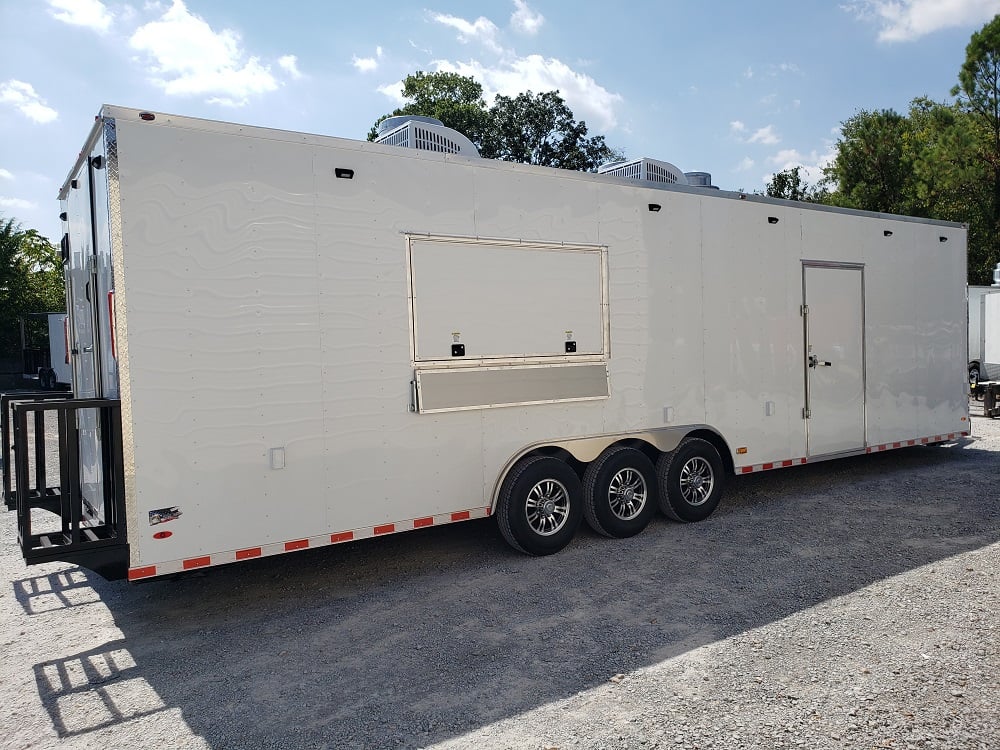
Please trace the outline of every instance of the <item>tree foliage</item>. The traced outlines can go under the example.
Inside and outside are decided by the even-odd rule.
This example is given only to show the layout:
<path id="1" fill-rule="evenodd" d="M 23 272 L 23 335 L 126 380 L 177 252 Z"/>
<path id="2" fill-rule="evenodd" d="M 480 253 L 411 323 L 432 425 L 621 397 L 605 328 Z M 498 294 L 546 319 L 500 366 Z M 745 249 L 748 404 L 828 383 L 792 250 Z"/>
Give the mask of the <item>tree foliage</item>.
<path id="1" fill-rule="evenodd" d="M 774 174 L 765 187 L 765 195 L 771 197 L 794 201 L 811 202 L 823 202 L 827 193 L 819 186 L 812 186 L 801 175 L 802 166 L 796 166 Z"/>
<path id="2" fill-rule="evenodd" d="M 433 117 L 466 136 L 475 144 L 479 144 L 488 125 L 489 115 L 483 96 L 482 86 L 472 78 L 449 72 L 427 73 L 419 71 L 404 78 L 402 95 L 409 100 L 405 105 L 378 119 L 368 134 L 368 140 L 375 140 L 378 125 L 388 117 L 403 115 L 417 115 Z"/>
<path id="3" fill-rule="evenodd" d="M 837 186 L 837 193 L 833 200 L 840 205 L 871 211 L 900 214 L 914 214 L 912 206 L 913 190 L 912 180 L 913 154 L 906 144 L 911 138 L 911 125 L 908 118 L 892 110 L 873 111 L 862 110 L 842 123 L 841 136 L 836 145 L 836 155 L 833 161 L 825 170 L 825 177 Z"/>
<path id="4" fill-rule="evenodd" d="M 375 140 L 378 124 L 388 117 L 408 114 L 434 117 L 467 137 L 478 147 L 482 157 L 592 172 L 603 162 L 623 157 L 621 153 L 607 145 L 603 136 L 589 136 L 585 121 L 575 119 L 573 113 L 557 91 L 534 94 L 529 91 L 510 97 L 498 95 L 490 108 L 484 103 L 482 86 L 472 78 L 452 73 L 426 73 L 419 71 L 403 79 L 403 95 L 409 101 L 402 107 L 380 118 L 368 134 L 369 140 Z"/>
<path id="5" fill-rule="evenodd" d="M 529 90 L 514 97 L 498 95 L 490 112 L 490 121 L 481 143 L 481 152 L 484 157 L 581 171 L 594 171 L 599 165 L 621 155 L 606 145 L 604 136 L 587 137 L 588 129 L 585 122 L 575 120 L 572 112 L 557 91 L 533 94 Z"/>
<path id="6" fill-rule="evenodd" d="M 975 198 L 976 215 L 970 222 L 970 274 L 974 274 L 979 282 L 988 282 L 991 276 L 991 269 L 1000 259 L 1000 16 L 996 16 L 979 31 L 973 34 L 966 50 L 966 58 L 959 72 L 959 84 L 952 89 L 952 95 L 957 97 L 958 106 L 968 115 L 970 124 L 967 143 L 971 148 L 967 151 L 979 168 L 980 187 Z"/>
<path id="7" fill-rule="evenodd" d="M 34 229 L 25 230 L 12 218 L 0 219 L 0 356 L 14 354 L 20 345 L 18 319 L 27 313 L 65 310 L 65 300 L 61 259 L 57 249 Z"/>

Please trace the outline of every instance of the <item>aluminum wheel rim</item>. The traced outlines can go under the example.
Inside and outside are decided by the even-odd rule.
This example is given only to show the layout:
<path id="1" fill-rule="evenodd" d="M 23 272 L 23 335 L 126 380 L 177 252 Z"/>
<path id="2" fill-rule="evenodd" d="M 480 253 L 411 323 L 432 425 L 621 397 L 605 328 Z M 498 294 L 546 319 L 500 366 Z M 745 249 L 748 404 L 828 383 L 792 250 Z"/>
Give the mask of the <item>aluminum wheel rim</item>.
<path id="1" fill-rule="evenodd" d="M 532 531 L 542 536 L 550 536 L 560 531 L 567 524 L 570 506 L 569 492 L 561 482 L 554 479 L 546 479 L 536 483 L 527 494 L 525 509 L 527 522 Z"/>
<path id="2" fill-rule="evenodd" d="M 610 510 L 618 518 L 625 521 L 631 520 L 637 517 L 645 506 L 648 492 L 645 480 L 640 472 L 632 468 L 623 468 L 614 475 L 609 484 L 608 498 Z"/>
<path id="3" fill-rule="evenodd" d="M 685 502 L 692 506 L 699 506 L 708 501 L 714 487 L 714 474 L 710 463 L 702 457 L 693 457 L 683 465 L 680 475 L 680 492 Z"/>

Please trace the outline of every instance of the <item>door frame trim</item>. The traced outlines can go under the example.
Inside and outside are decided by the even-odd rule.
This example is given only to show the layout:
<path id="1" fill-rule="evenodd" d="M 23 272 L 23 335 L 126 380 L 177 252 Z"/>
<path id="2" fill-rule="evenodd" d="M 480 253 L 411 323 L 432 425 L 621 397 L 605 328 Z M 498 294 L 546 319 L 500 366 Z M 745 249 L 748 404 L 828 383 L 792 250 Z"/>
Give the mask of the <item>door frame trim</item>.
<path id="1" fill-rule="evenodd" d="M 806 457 L 810 459 L 826 454 L 819 454 L 815 456 L 811 453 L 809 421 L 810 402 L 811 398 L 808 361 L 809 355 L 809 321 L 806 276 L 808 268 L 848 270 L 861 271 L 861 374 L 862 396 L 862 443 L 859 449 L 849 449 L 835 453 L 852 453 L 856 450 L 864 451 L 868 448 L 867 431 L 867 353 L 866 286 L 865 263 L 802 259 L 801 263 L 802 267 L 802 283 L 803 357 L 802 363 L 803 371 L 804 396 L 803 419 L 805 423 Z"/>

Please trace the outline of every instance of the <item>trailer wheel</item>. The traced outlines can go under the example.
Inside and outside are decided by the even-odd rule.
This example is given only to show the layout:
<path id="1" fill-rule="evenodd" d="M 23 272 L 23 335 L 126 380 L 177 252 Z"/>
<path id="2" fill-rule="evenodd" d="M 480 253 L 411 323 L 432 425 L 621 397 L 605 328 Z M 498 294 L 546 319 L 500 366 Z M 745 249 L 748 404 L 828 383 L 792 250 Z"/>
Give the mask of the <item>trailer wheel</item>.
<path id="1" fill-rule="evenodd" d="M 582 519 L 582 486 L 576 472 L 564 461 L 548 456 L 533 456 L 521 460 L 510 470 L 501 488 L 497 512 L 498 525 L 506 541 L 513 547 L 526 554 L 540 556 L 556 553 L 570 542 Z"/>
<path id="2" fill-rule="evenodd" d="M 971 390 L 975 390 L 978 386 L 981 377 L 981 373 L 978 365 L 973 365 L 969 367 L 969 378 Z"/>
<path id="3" fill-rule="evenodd" d="M 54 371 L 47 369 L 42 369 L 39 373 L 39 384 L 42 390 L 52 390 L 55 386 L 55 376 Z"/>
<path id="4" fill-rule="evenodd" d="M 676 521 L 688 523 L 702 521 L 712 514 L 719 504 L 724 488 L 725 481 L 722 461 L 715 447 L 707 441 L 699 438 L 685 438 L 674 451 L 662 455 L 656 464 L 660 491 L 660 507 L 666 516 Z"/>
<path id="5" fill-rule="evenodd" d="M 656 474 L 652 462 L 639 450 L 624 446 L 611 446 L 588 466 L 583 478 L 584 492 L 583 512 L 588 525 L 597 532 L 606 536 L 617 538 L 631 537 L 639 533 L 649 524 L 656 509 Z"/>

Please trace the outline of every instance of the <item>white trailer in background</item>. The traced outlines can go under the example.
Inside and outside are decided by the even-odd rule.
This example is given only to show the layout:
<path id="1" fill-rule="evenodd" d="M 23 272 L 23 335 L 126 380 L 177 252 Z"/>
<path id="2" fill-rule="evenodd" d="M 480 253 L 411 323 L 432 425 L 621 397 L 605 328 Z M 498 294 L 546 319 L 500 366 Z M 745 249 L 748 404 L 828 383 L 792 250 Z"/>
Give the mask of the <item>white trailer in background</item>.
<path id="1" fill-rule="evenodd" d="M 33 313 L 21 319 L 21 348 L 23 364 L 23 378 L 36 380 L 42 389 L 49 390 L 70 386 L 72 382 L 68 336 L 69 321 L 66 313 Z"/>
<path id="2" fill-rule="evenodd" d="M 1000 380 L 1000 286 L 969 286 L 968 291 L 969 380 L 974 388 L 981 381 Z"/>
<path id="3" fill-rule="evenodd" d="M 62 493 L 83 520 L 59 535 L 21 528 L 26 560 L 65 559 L 135 580 L 305 548 L 494 515 L 511 545 L 534 555 L 555 552 L 570 541 L 582 517 L 608 537 L 640 533 L 657 506 L 677 521 L 702 521 L 717 507 L 726 477 L 901 447 L 945 442 L 970 433 L 964 349 L 966 230 L 958 224 L 848 211 L 742 194 L 485 160 L 469 154 L 465 140 L 433 123 L 388 124 L 382 137 L 424 146 L 407 148 L 105 106 L 61 193 L 67 217 L 64 245 L 73 331 L 76 398 L 63 404 L 13 404 L 14 423 L 43 408 L 77 410 L 80 428 L 66 439 L 76 470 Z"/>

